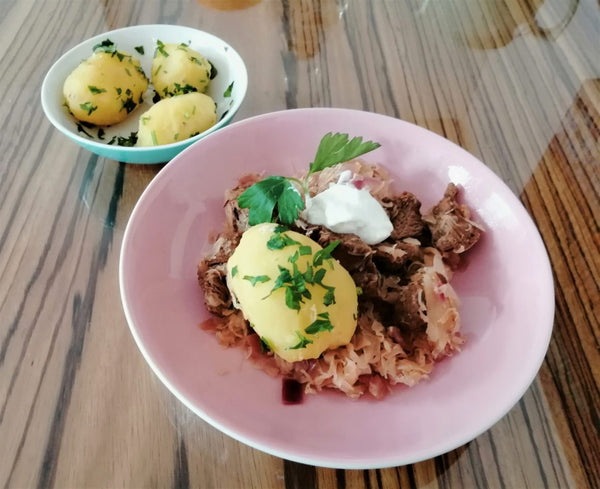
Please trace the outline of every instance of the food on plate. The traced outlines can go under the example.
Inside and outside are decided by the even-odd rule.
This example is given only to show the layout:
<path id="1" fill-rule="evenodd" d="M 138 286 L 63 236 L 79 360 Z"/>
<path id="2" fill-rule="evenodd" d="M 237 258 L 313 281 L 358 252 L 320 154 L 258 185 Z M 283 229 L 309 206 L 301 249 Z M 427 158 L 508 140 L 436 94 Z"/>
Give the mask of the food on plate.
<path id="1" fill-rule="evenodd" d="M 323 351 L 347 344 L 355 331 L 357 316 L 357 291 L 351 276 L 331 255 L 334 246 L 325 249 L 307 236 L 274 223 L 263 223 L 251 227 L 244 232 L 237 247 L 227 262 L 227 281 L 234 305 L 240 309 L 262 341 L 272 352 L 288 362 L 317 358 Z"/>
<path id="2" fill-rule="evenodd" d="M 118 51 L 109 39 L 94 47 L 94 53 L 88 58 L 82 61 L 67 77 L 63 86 L 63 94 L 68 108 L 75 118 L 84 122 L 101 126 L 116 124 L 124 120 L 143 100 L 143 96 L 148 87 L 148 80 L 142 68 L 138 59 L 127 53 Z"/>
<path id="3" fill-rule="evenodd" d="M 333 388 L 355 398 L 367 395 L 382 399 L 395 384 L 414 385 L 431 373 L 436 362 L 459 351 L 464 339 L 460 332 L 459 300 L 451 284 L 452 274 L 461 265 L 463 254 L 476 244 L 482 233 L 481 227 L 472 220 L 470 209 L 459 202 L 459 188 L 450 182 L 439 202 L 429 211 L 422 213 L 420 200 L 410 192 L 394 190 L 384 168 L 356 158 L 377 148 L 378 144 L 341 134 L 327 134 L 322 140 L 307 173 L 300 177 L 245 175 L 225 196 L 225 226 L 198 267 L 198 277 L 207 309 L 214 316 L 202 326 L 214 332 L 222 345 L 244 347 L 253 363 L 270 374 L 284 378 L 283 393 L 294 392 L 293 384 L 300 383 L 307 394 Z M 352 279 L 355 288 L 347 287 L 348 295 L 357 290 L 358 313 L 355 331 L 347 343 L 326 347 L 318 356 L 286 357 L 279 346 L 263 340 L 247 310 L 271 299 L 269 286 L 259 282 L 281 268 L 290 255 L 282 254 L 280 260 L 267 259 L 241 244 L 247 234 L 263 229 L 278 230 L 282 236 L 305 237 L 319 244 Z M 248 294 L 242 304 L 232 280 L 233 268 L 252 265 L 247 275 L 261 288 L 261 294 Z M 369 213 L 378 215 L 374 228 L 365 233 L 367 222 L 362 207 L 354 205 L 347 195 L 356 195 L 356 191 L 367 191 L 376 204 Z M 268 323 L 269 335 L 282 326 L 275 308 L 269 317 L 266 306 L 260 322 Z M 311 218 L 311 208 L 316 198 L 319 206 L 318 219 Z M 299 341 L 295 350 L 309 349 L 311 343 Z M 235 258 L 241 246 L 245 249 L 243 258 Z M 346 300 L 336 293 L 336 301 Z M 252 282 L 245 286 L 251 292 Z"/>
<path id="4" fill-rule="evenodd" d="M 158 40 L 152 64 L 151 75 L 155 91 L 162 98 L 194 92 L 205 92 L 211 79 L 212 69 L 210 62 L 199 53 L 192 49 L 186 44 L 165 44 Z"/>
<path id="5" fill-rule="evenodd" d="M 216 106 L 212 98 L 202 93 L 194 92 L 161 100 L 140 116 L 137 145 L 142 146 L 154 146 L 168 144 L 186 139 L 207 130 L 217 122 Z"/>

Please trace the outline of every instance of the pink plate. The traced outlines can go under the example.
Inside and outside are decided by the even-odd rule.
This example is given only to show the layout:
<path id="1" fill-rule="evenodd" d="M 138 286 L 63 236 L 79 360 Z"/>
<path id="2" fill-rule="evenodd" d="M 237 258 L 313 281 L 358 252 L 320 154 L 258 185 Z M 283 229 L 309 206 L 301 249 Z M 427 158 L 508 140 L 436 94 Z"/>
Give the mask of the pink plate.
<path id="1" fill-rule="evenodd" d="M 145 359 L 164 384 L 192 411 L 221 431 L 257 449 L 298 462 L 337 468 L 377 468 L 411 463 L 433 457 L 463 445 L 491 427 L 515 405 L 535 378 L 547 349 L 552 329 L 554 310 L 553 282 L 547 253 L 532 220 L 511 190 L 480 161 L 453 143 L 423 128 L 386 116 L 344 109 L 299 109 L 266 114 L 233 124 L 200 140 L 172 160 L 152 181 L 135 207 L 126 230 L 121 253 L 120 282 L 123 305 L 130 329 Z M 331 393 L 305 396 L 303 404 L 288 406 L 281 403 L 281 383 L 246 362 L 242 350 L 221 348 L 213 335 L 200 329 L 199 324 L 208 317 L 196 278 L 196 266 L 207 249 L 210 234 L 221 229 L 224 216 L 222 207 L 224 190 L 234 185 L 241 174 L 251 171 L 291 175 L 307 169 L 322 136 L 330 130 L 381 142 L 380 149 L 366 155 L 365 160 L 383 164 L 395 178 L 396 189 L 414 192 L 427 210 L 441 197 L 449 180 L 463 187 L 463 198 L 488 231 L 469 257 L 468 269 L 457 274 L 453 282 L 462 300 L 462 325 L 468 341 L 461 353 L 440 363 L 429 379 L 412 388 L 399 388 L 383 401 L 355 400 Z"/>

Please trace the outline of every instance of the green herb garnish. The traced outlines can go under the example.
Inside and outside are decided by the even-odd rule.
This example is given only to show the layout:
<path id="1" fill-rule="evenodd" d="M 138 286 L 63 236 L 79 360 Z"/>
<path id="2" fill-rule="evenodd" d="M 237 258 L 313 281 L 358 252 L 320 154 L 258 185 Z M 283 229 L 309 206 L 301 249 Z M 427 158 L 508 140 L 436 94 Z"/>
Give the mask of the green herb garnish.
<path id="1" fill-rule="evenodd" d="M 316 252 L 313 257 L 313 265 L 318 266 L 322 265 L 323 261 L 332 258 L 331 254 L 334 250 L 340 243 L 340 240 L 336 240 L 331 242 L 324 248 Z"/>
<path id="2" fill-rule="evenodd" d="M 246 280 L 250 282 L 252 286 L 254 286 L 258 283 L 264 283 L 270 280 L 270 276 L 263 275 L 253 276 L 245 275 L 242 280 Z"/>
<path id="3" fill-rule="evenodd" d="M 238 271 L 238 269 L 237 265 L 232 268 L 231 273 L 232 277 L 235 277 L 237 275 Z"/>
<path id="4" fill-rule="evenodd" d="M 137 46 L 133 48 L 141 55 L 143 55 L 145 54 L 143 46 Z"/>
<path id="5" fill-rule="evenodd" d="M 298 342 L 298 343 L 291 347 L 287 348 L 289 350 L 297 349 L 301 349 L 305 348 L 308 344 L 312 344 L 314 342 L 313 341 L 307 338 L 298 331 L 296 331 L 297 336 L 299 341 Z"/>
<path id="6" fill-rule="evenodd" d="M 239 207 L 249 209 L 249 224 L 251 225 L 278 220 L 282 223 L 290 225 L 298 218 L 299 212 L 305 208 L 303 196 L 309 195 L 308 182 L 311 174 L 352 159 L 378 148 L 380 144 L 369 141 L 363 142 L 362 137 L 349 138 L 348 134 L 336 133 L 328 133 L 322 139 L 318 147 L 314 162 L 310 163 L 308 173 L 303 181 L 291 177 L 275 176 L 270 176 L 256 183 L 244 191 L 238 198 Z"/>
<path id="7" fill-rule="evenodd" d="M 315 334 L 322 331 L 330 331 L 334 328 L 330 321 L 329 314 L 330 313 L 326 312 L 317 315 L 317 319 L 306 328 L 305 329 L 306 334 Z"/>
<path id="8" fill-rule="evenodd" d="M 98 94 L 106 92 L 108 90 L 101 88 L 99 88 L 95 86 L 88 85 L 88 88 L 92 94 Z"/>
<path id="9" fill-rule="evenodd" d="M 273 212 L 277 208 L 278 217 L 281 222 L 285 224 L 292 224 L 299 214 L 297 213 L 305 207 L 300 193 L 292 182 L 287 178 L 280 176 L 269 176 L 253 185 L 244 191 L 238 198 L 238 203 L 241 208 L 249 208 L 249 224 L 254 225 L 265 222 L 270 222 L 273 218 Z"/>
<path id="10" fill-rule="evenodd" d="M 100 43 L 93 46 L 93 51 L 95 52 L 99 52 L 114 53 L 116 50 L 114 43 L 108 39 L 106 39 Z"/>
<path id="11" fill-rule="evenodd" d="M 80 108 L 88 113 L 86 114 L 89 115 L 94 111 L 97 110 L 98 107 L 93 105 L 90 101 L 80 104 Z"/>
<path id="12" fill-rule="evenodd" d="M 216 67 L 209 61 L 210 68 L 210 72 L 209 76 L 210 80 L 212 80 L 218 75 L 218 71 Z"/>
<path id="13" fill-rule="evenodd" d="M 223 97 L 227 98 L 231 96 L 233 88 L 234 82 L 231 82 L 231 83 L 227 88 L 223 94 Z"/>
<path id="14" fill-rule="evenodd" d="M 122 105 L 121 110 L 125 109 L 128 113 L 132 112 L 135 109 L 137 105 L 136 103 L 131 96 L 126 99 L 126 100 L 122 102 Z"/>
<path id="15" fill-rule="evenodd" d="M 159 40 L 157 40 L 156 43 L 157 44 L 156 51 L 165 57 L 169 57 L 169 53 L 165 50 L 165 46 L 163 42 Z"/>
<path id="16" fill-rule="evenodd" d="M 135 146 L 137 142 L 138 137 L 137 136 L 137 132 L 131 132 L 129 137 L 113 136 L 112 139 L 106 144 L 112 145 L 117 144 L 118 146 L 131 147 Z"/>

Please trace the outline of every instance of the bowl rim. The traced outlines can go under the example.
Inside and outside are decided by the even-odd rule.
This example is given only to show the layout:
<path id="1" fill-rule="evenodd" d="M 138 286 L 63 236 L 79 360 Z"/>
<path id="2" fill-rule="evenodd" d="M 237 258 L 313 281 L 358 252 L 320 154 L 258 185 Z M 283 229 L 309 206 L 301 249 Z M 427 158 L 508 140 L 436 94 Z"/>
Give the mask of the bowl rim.
<path id="1" fill-rule="evenodd" d="M 278 449 L 239 433 L 215 419 L 200 406 L 198 406 L 170 381 L 154 360 L 142 341 L 132 317 L 126 295 L 124 264 L 125 250 L 131 238 L 132 228 L 129 224 L 141 210 L 145 196 L 153 191 L 169 173 L 168 167 L 177 165 L 180 159 L 184 158 L 186 152 L 192 152 L 200 142 L 195 143 L 180 153 L 165 166 L 166 171 L 161 171 L 142 192 L 132 211 L 125 230 L 120 250 L 119 269 L 119 282 L 122 305 L 130 331 L 142 355 L 154 373 L 174 396 L 201 419 L 228 436 L 251 447 L 272 455 L 297 462 L 326 468 L 367 470 L 402 466 L 428 460 L 456 449 L 475 439 L 490 429 L 511 411 L 531 387 L 538 374 L 547 353 L 554 327 L 555 307 L 554 281 L 551 265 L 545 244 L 537 226 L 523 204 L 506 183 L 478 158 L 454 142 L 422 126 L 394 117 L 383 114 L 355 109 L 315 107 L 266 112 L 237 122 L 224 129 L 227 131 L 236 131 L 240 127 L 291 112 L 312 114 L 314 118 L 319 112 L 326 111 L 330 112 L 337 111 L 340 115 L 353 113 L 357 113 L 395 120 L 418 128 L 444 140 L 474 158 L 480 166 L 480 170 L 487 176 L 495 179 L 499 185 L 509 192 L 515 202 L 519 204 L 515 209 L 521 219 L 532 227 L 536 249 L 543 253 L 544 265 L 540 272 L 543 277 L 541 293 L 547 294 L 549 299 L 548 306 L 539 317 L 545 333 L 534 362 L 535 366 L 519 384 L 519 388 L 506 398 L 501 409 L 482 426 L 464 432 L 462 436 L 451 439 L 438 445 L 437 449 L 416 453 L 412 456 L 399 459 L 397 455 L 391 455 L 385 459 L 368 463 L 351 460 L 320 460 L 309 455 Z M 207 138 L 214 138 L 211 133 Z"/>
<path id="2" fill-rule="evenodd" d="M 187 26 L 168 24 L 142 24 L 118 28 L 95 35 L 76 44 L 58 58 L 47 71 L 42 82 L 40 93 L 41 103 L 44 114 L 56 129 L 79 144 L 87 148 L 93 148 L 99 151 L 109 151 L 113 149 L 124 154 L 151 153 L 156 150 L 167 151 L 183 147 L 183 149 L 221 128 L 227 126 L 238 110 L 246 96 L 248 84 L 248 75 L 247 68 L 242 57 L 228 42 L 209 32 Z M 227 54 L 232 56 L 235 61 L 234 65 L 238 66 L 240 78 L 235 78 L 236 88 L 239 92 L 225 116 L 214 125 L 201 133 L 184 140 L 159 146 L 140 147 L 132 146 L 113 146 L 91 139 L 85 138 L 66 127 L 55 117 L 56 107 L 54 107 L 48 94 L 49 90 L 49 84 L 55 72 L 62 64 L 73 56 L 73 52 L 87 44 L 92 44 L 104 37 L 127 31 L 142 30 L 164 27 L 201 33 L 215 43 L 221 43 L 226 47 Z"/>

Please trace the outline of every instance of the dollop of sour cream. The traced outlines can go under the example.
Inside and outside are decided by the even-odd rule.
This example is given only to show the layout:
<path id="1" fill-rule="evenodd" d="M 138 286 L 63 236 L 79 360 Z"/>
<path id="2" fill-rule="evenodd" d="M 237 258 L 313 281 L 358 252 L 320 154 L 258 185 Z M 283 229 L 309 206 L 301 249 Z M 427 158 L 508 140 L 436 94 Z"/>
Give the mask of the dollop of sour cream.
<path id="1" fill-rule="evenodd" d="M 371 245 L 379 243 L 389 237 L 393 229 L 393 225 L 383 207 L 370 193 L 366 188 L 357 188 L 352 182 L 352 173 L 347 170 L 340 175 L 338 182 L 330 185 L 328 189 L 312 197 L 306 197 L 306 206 L 303 216 L 310 224 L 322 225 L 337 233 L 351 233 L 357 235 L 366 243 Z"/>

